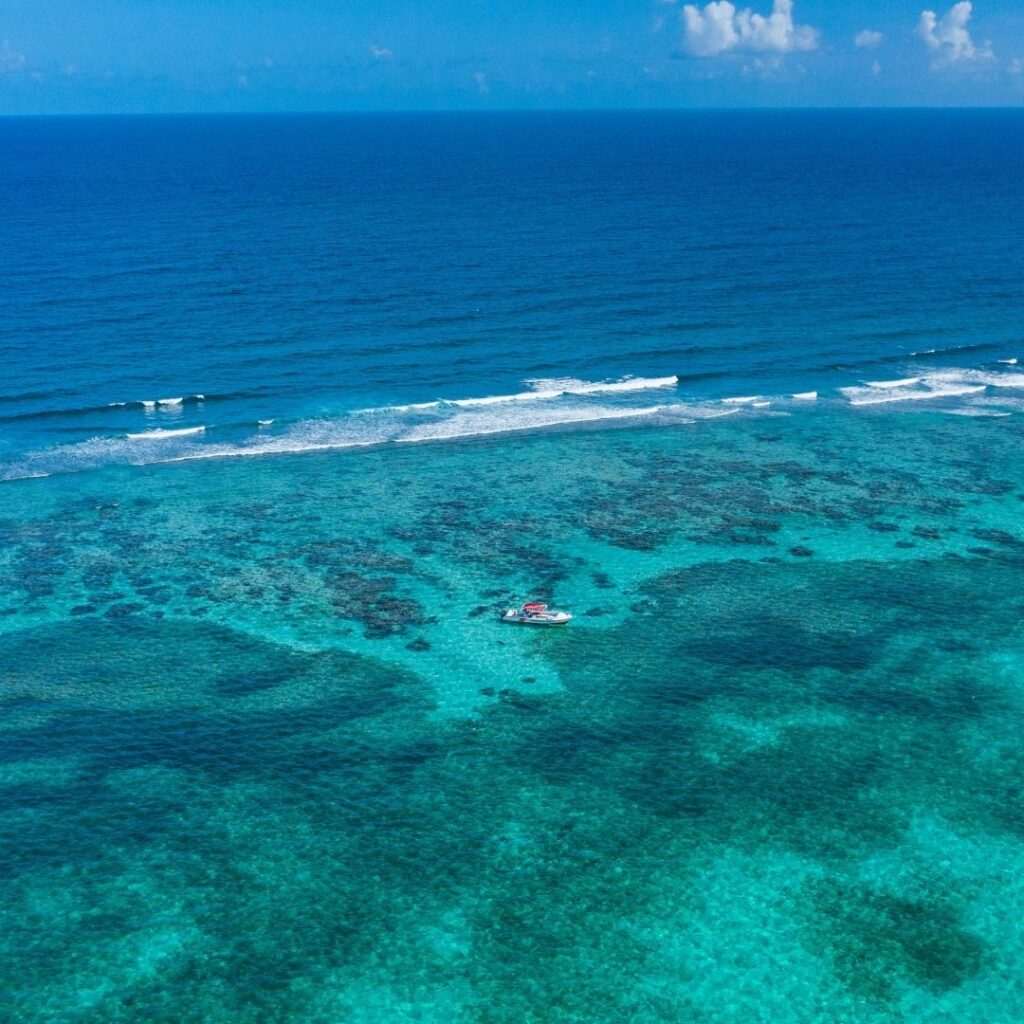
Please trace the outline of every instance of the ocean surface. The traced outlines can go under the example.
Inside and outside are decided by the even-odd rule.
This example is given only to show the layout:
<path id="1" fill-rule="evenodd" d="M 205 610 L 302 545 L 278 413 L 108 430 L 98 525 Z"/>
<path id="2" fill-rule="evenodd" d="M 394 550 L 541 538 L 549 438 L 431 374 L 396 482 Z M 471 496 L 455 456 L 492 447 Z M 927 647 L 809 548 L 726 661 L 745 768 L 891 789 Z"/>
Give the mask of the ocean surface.
<path id="1" fill-rule="evenodd" d="M 0 1023 L 653 1024 L 1010 1024 L 1024 1019 L 1024 253 L 1024 111 L 913 111 L 4 119 L 0 130 Z M 577 615 L 563 631 L 502 627 L 497 612 L 532 597 Z"/>

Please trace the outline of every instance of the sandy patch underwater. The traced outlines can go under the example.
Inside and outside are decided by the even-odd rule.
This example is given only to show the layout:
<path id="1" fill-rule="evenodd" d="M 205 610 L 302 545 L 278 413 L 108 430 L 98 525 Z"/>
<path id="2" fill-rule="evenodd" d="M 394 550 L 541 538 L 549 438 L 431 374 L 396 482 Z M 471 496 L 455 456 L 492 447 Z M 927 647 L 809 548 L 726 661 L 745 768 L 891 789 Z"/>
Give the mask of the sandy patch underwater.
<path id="1" fill-rule="evenodd" d="M 7 1019 L 70 1021 L 987 1021 L 1024 1017 L 1024 944 L 1016 919 L 1024 851 L 1020 592 L 1024 555 L 1019 421 L 815 407 L 801 416 L 727 419 L 656 429 L 499 438 L 445 445 L 126 469 L 5 484 L 1 531 L 0 946 Z M 578 613 L 572 628 L 552 634 L 501 628 L 493 614 L 506 600 L 547 596 Z"/>

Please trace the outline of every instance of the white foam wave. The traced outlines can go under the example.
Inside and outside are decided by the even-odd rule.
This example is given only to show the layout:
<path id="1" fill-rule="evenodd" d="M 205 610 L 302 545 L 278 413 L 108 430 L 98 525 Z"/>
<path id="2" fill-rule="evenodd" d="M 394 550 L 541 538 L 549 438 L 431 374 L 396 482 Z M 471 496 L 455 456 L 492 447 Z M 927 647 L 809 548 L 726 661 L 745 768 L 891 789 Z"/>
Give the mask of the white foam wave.
<path id="1" fill-rule="evenodd" d="M 982 370 L 953 367 L 931 370 L 918 376 L 895 380 L 865 382 L 861 385 L 839 389 L 853 405 L 870 405 L 891 402 L 959 397 L 980 393 L 990 388 L 1001 389 L 1024 389 L 1024 373 L 1019 372 Z"/>
<path id="2" fill-rule="evenodd" d="M 1008 371 L 990 371 L 954 368 L 931 372 L 922 379 L 928 384 L 963 383 L 977 384 L 988 387 L 1014 389 L 1024 389 L 1024 373 Z"/>
<path id="3" fill-rule="evenodd" d="M 106 407 L 115 408 L 134 406 L 140 406 L 147 411 L 151 411 L 157 408 L 168 411 L 180 408 L 188 403 L 201 403 L 206 400 L 206 396 L 203 392 L 185 396 L 175 396 L 155 399 L 132 401 L 117 401 L 108 403 Z"/>
<path id="4" fill-rule="evenodd" d="M 1010 416 L 1011 413 L 994 409 L 987 409 L 983 407 L 977 407 L 968 406 L 964 407 L 941 410 L 946 414 L 974 418 L 1004 418 Z"/>
<path id="5" fill-rule="evenodd" d="M 609 420 L 642 419 L 665 413 L 679 419 L 688 419 L 684 406 L 659 406 L 639 408 L 613 407 L 573 408 L 538 410 L 529 415 L 497 416 L 486 413 L 472 413 L 429 424 L 414 427 L 395 439 L 398 443 L 450 440 L 460 438 L 543 429 L 557 426 L 600 422 Z"/>
<path id="6" fill-rule="evenodd" d="M 914 389 L 904 386 L 888 389 L 864 387 L 849 387 L 839 389 L 853 406 L 866 406 L 896 402 L 919 400 L 930 400 L 955 397 L 982 392 L 986 387 L 973 385 L 949 385 L 931 387 L 924 389 Z"/>
<path id="7" fill-rule="evenodd" d="M 261 419 L 257 421 L 258 427 L 263 428 L 273 425 L 275 419 Z"/>
<path id="8" fill-rule="evenodd" d="M 715 419 L 733 415 L 738 413 L 742 410 L 736 407 L 722 408 L 720 406 L 714 407 L 705 405 L 703 406 L 691 406 L 687 407 L 687 415 L 695 419 Z"/>
<path id="9" fill-rule="evenodd" d="M 140 465 L 155 462 L 166 461 L 165 455 L 176 450 L 174 444 L 161 441 L 159 445 L 145 444 L 123 436 L 119 437 L 98 437 L 73 444 L 57 446 L 28 453 L 16 461 L 0 469 L 0 479 L 11 480 L 78 472 L 115 464 Z"/>
<path id="10" fill-rule="evenodd" d="M 159 440 L 194 435 L 200 435 L 205 433 L 205 425 L 187 428 L 173 429 L 157 429 L 136 433 L 129 433 L 125 435 L 127 440 Z"/>
<path id="11" fill-rule="evenodd" d="M 818 391 L 809 391 L 807 392 L 794 393 L 792 396 L 793 399 L 803 401 L 814 401 L 818 399 Z"/>
<path id="12" fill-rule="evenodd" d="M 968 400 L 971 405 L 978 408 L 988 408 L 1002 410 L 1009 410 L 1017 412 L 1024 412 L 1024 398 L 998 394 Z"/>
<path id="13" fill-rule="evenodd" d="M 743 396 L 739 397 L 730 397 L 722 399 L 723 404 L 743 405 L 756 403 L 761 400 L 761 396 Z"/>
<path id="14" fill-rule="evenodd" d="M 1011 358 L 1010 359 L 998 360 L 998 362 L 1005 365 L 1009 365 L 1014 366 L 1018 364 L 1018 358 Z"/>
<path id="15" fill-rule="evenodd" d="M 203 445 L 191 445 L 162 461 L 177 462 L 216 458 L 231 458 L 325 452 L 381 445 L 393 440 L 400 427 L 397 421 L 378 423 L 364 419 L 343 418 L 307 420 L 294 423 L 280 434 L 255 434 L 248 440 L 237 444 L 227 443 Z"/>
<path id="16" fill-rule="evenodd" d="M 659 378 L 643 378 L 629 377 L 616 381 L 592 382 L 568 378 L 549 378 L 525 380 L 532 390 L 520 393 L 444 400 L 385 407 L 381 409 L 360 410 L 365 413 L 388 411 L 413 412 L 432 410 L 446 407 L 469 408 L 514 403 L 549 401 L 568 395 L 584 396 L 588 395 L 622 393 L 674 387 L 678 382 L 677 376 Z"/>
<path id="17" fill-rule="evenodd" d="M 678 377 L 673 375 L 659 378 L 648 378 L 628 376 L 617 381 L 592 382 L 569 378 L 546 378 L 532 379 L 525 381 L 535 392 L 552 395 L 573 394 L 616 393 L 649 390 L 674 387 L 678 384 Z"/>
<path id="18" fill-rule="evenodd" d="M 403 422 L 373 423 L 365 420 L 307 421 L 294 425 L 284 434 L 238 445 L 211 445 L 180 452 L 165 461 L 188 461 L 197 459 L 304 453 L 365 447 L 390 443 L 414 443 L 446 441 L 497 434 L 514 433 L 565 426 L 598 424 L 605 421 L 622 421 L 660 418 L 666 423 L 692 423 L 699 419 L 714 418 L 731 414 L 739 410 L 681 405 L 636 407 L 601 406 L 586 408 L 533 407 L 528 415 L 504 410 L 482 410 L 455 415 L 446 419 L 410 426 Z"/>
<path id="19" fill-rule="evenodd" d="M 923 379 L 922 377 L 911 377 L 896 380 L 884 381 L 870 381 L 864 382 L 864 386 L 874 388 L 887 390 L 897 388 L 909 387 L 921 383 Z"/>
<path id="20" fill-rule="evenodd" d="M 272 445 L 211 446 L 186 452 L 161 460 L 162 462 L 173 463 L 220 458 L 231 458 L 310 453 L 342 450 L 379 445 L 384 442 L 373 440 L 362 441 L 352 440 L 345 441 L 339 440 L 334 442 L 316 442 L 304 443 L 300 441 L 283 442 Z"/>

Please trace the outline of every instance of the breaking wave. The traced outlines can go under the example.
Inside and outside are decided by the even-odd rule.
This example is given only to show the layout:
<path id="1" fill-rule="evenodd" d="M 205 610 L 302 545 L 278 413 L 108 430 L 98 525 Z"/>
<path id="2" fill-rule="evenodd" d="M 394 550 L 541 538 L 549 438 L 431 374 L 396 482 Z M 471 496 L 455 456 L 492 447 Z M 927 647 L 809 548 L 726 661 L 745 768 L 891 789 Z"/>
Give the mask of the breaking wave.
<path id="1" fill-rule="evenodd" d="M 110 401 L 104 404 L 34 409 L 0 415 L 0 423 L 11 422 L 42 421 L 52 419 L 73 419 L 79 417 L 134 410 L 175 412 L 192 405 L 199 405 L 212 401 L 222 401 L 251 396 L 240 393 L 236 394 L 215 395 L 195 394 L 170 398 Z M 15 396 L 4 400 L 13 402 L 28 401 L 38 397 L 33 395 Z"/>
<path id="2" fill-rule="evenodd" d="M 1024 375 L 1009 361 L 979 369 L 908 366 L 908 376 L 866 381 L 840 388 L 830 397 L 815 390 L 774 395 L 751 393 L 713 399 L 698 399 L 678 394 L 679 377 L 630 377 L 609 381 L 589 381 L 572 378 L 542 378 L 523 382 L 528 391 L 361 409 L 338 415 L 291 420 L 270 417 L 231 423 L 208 423 L 174 426 L 175 420 L 154 418 L 161 409 L 178 410 L 184 404 L 200 405 L 201 395 L 134 403 L 149 413 L 138 420 L 143 429 L 30 451 L 0 462 L 0 480 L 15 480 L 117 465 L 143 465 L 204 459 L 249 457 L 360 448 L 379 445 L 436 442 L 556 429 L 596 429 L 637 424 L 677 425 L 730 415 L 753 417 L 791 414 L 787 410 L 833 406 L 868 407 L 937 401 L 936 410 L 968 417 L 997 416 L 1024 413 L 1024 397 L 1014 397 L 1014 391 L 1024 392 Z"/>
<path id="3" fill-rule="evenodd" d="M 177 437 L 200 435 L 205 432 L 205 425 L 185 428 L 175 429 L 157 429 L 136 433 L 129 433 L 125 435 L 127 440 L 144 441 L 166 439 Z"/>
<path id="4" fill-rule="evenodd" d="M 867 406 L 901 402 L 959 398 L 981 395 L 992 389 L 1024 389 L 1024 373 L 1007 370 L 988 370 L 961 368 L 948 368 L 926 371 L 914 376 L 890 380 L 867 381 L 859 385 L 841 388 L 841 392 L 853 406 Z M 1007 366 L 1015 365 L 1007 361 Z"/>
<path id="5" fill-rule="evenodd" d="M 540 378 L 523 381 L 531 387 L 529 391 L 512 394 L 443 400 L 387 407 L 389 411 L 406 412 L 425 411 L 447 407 L 464 408 L 515 403 L 550 401 L 566 396 L 625 393 L 675 387 L 678 383 L 678 376 L 673 376 L 658 378 L 644 378 L 628 377 L 612 382 L 590 382 L 569 378 Z M 382 410 L 362 410 L 372 412 Z"/>

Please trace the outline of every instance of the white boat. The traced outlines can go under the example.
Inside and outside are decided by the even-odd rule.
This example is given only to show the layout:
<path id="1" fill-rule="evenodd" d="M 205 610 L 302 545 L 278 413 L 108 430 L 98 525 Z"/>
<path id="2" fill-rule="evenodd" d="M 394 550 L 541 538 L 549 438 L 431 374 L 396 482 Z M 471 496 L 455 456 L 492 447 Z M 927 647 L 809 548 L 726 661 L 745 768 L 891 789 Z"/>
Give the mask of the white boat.
<path id="1" fill-rule="evenodd" d="M 571 621 L 573 617 L 569 612 L 548 609 L 547 605 L 539 602 L 527 602 L 519 609 L 514 608 L 506 610 L 501 616 L 501 622 L 538 626 L 557 626 L 564 625 Z"/>

